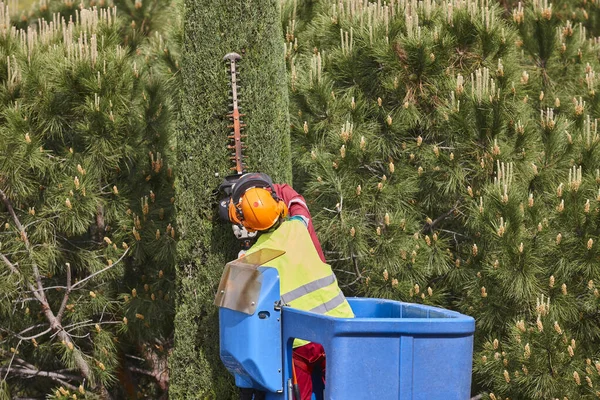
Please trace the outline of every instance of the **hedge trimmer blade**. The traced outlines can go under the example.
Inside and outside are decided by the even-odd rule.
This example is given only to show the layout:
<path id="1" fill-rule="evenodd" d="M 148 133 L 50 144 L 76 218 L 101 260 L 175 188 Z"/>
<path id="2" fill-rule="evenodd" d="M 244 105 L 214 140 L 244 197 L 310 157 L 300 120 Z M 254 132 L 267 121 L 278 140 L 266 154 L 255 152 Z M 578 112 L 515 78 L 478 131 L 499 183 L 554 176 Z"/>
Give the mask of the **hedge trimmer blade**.
<path id="1" fill-rule="evenodd" d="M 224 56 L 224 61 L 229 61 L 231 91 L 230 89 L 231 105 L 230 103 L 231 111 L 228 115 L 232 123 L 227 127 L 232 129 L 231 134 L 227 137 L 231 140 L 227 148 L 232 150 L 230 157 L 234 164 L 231 168 L 236 174 L 240 175 L 246 172 L 246 165 L 244 161 L 245 157 L 242 152 L 246 147 L 245 143 L 241 140 L 247 136 L 240 134 L 246 125 L 245 125 L 241 119 L 246 114 L 240 114 L 238 95 L 238 81 L 236 67 L 237 61 L 242 58 L 239 54 L 232 52 Z"/>

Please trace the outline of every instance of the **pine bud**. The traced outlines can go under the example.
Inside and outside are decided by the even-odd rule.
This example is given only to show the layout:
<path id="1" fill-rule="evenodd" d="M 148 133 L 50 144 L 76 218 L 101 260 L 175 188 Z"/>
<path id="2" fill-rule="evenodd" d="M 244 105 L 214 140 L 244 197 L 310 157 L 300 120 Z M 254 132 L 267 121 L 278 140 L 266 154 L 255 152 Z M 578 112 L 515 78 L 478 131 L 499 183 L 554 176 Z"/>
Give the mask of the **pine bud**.
<path id="1" fill-rule="evenodd" d="M 85 175 L 85 171 L 79 163 L 77 166 L 78 173 L 79 172 L 82 176 Z"/>
<path id="2" fill-rule="evenodd" d="M 543 324 L 540 317 L 538 316 L 536 323 L 537 327 L 539 332 L 542 332 L 544 328 L 543 325 Z"/>
<path id="3" fill-rule="evenodd" d="M 102 362 L 97 362 L 97 366 L 103 371 L 105 371 L 106 367 L 105 366 Z"/>
<path id="4" fill-rule="evenodd" d="M 574 356 L 574 351 L 572 346 L 570 344 L 568 347 L 568 353 L 571 358 Z"/>
<path id="5" fill-rule="evenodd" d="M 80 182 L 78 177 L 76 175 L 74 178 L 74 183 L 76 190 L 78 190 L 80 185 Z"/>
<path id="6" fill-rule="evenodd" d="M 510 383 L 510 376 L 507 370 L 504 370 L 503 373 L 504 378 L 507 383 Z"/>
<path id="7" fill-rule="evenodd" d="M 340 149 L 339 148 L 341 158 L 345 158 L 346 154 L 346 150 L 345 145 L 342 145 Z"/>
<path id="8" fill-rule="evenodd" d="M 355 110 L 356 108 L 356 104 L 355 99 L 356 98 L 352 97 L 351 102 L 351 106 L 352 110 Z"/>
<path id="9" fill-rule="evenodd" d="M 128 320 L 127 317 L 123 317 L 123 322 L 126 326 L 128 324 Z"/>
<path id="10" fill-rule="evenodd" d="M 361 150 L 365 150 L 366 146 L 365 136 L 361 136 L 360 144 L 360 148 Z"/>
<path id="11" fill-rule="evenodd" d="M 386 121 L 387 125 L 390 126 L 391 126 L 393 121 L 391 116 L 389 115 L 388 114 Z"/>
<path id="12" fill-rule="evenodd" d="M 496 259 L 493 264 L 493 268 L 496 269 L 498 269 L 499 265 L 499 261 L 500 260 Z"/>
<path id="13" fill-rule="evenodd" d="M 523 333 L 527 332 L 526 331 L 524 320 L 518 320 L 516 324 L 517 329 Z"/>
<path id="14" fill-rule="evenodd" d="M 420 286 L 417 284 L 415 284 L 414 287 L 414 292 L 417 296 L 419 294 L 420 290 Z"/>
<path id="15" fill-rule="evenodd" d="M 100 332 L 101 330 L 101 328 L 99 324 L 95 324 L 95 328 L 97 332 Z"/>
<path id="16" fill-rule="evenodd" d="M 451 152 L 449 158 L 450 156 L 450 160 L 453 161 L 454 159 L 454 154 L 455 153 Z"/>
<path id="17" fill-rule="evenodd" d="M 549 281 L 549 287 L 552 288 L 554 287 L 555 283 L 555 278 L 552 274 L 552 276 L 550 276 Z"/>
<path id="18" fill-rule="evenodd" d="M 584 207 L 584 213 L 589 213 L 590 209 L 590 203 L 589 199 L 587 199 L 585 204 Z"/>
<path id="19" fill-rule="evenodd" d="M 394 279 L 392 279 L 391 283 L 392 287 L 397 287 L 398 285 L 398 281 L 395 277 Z"/>
<path id="20" fill-rule="evenodd" d="M 498 400 L 498 399 L 495 395 L 494 393 L 491 393 L 489 394 L 490 400 Z"/>
<path id="21" fill-rule="evenodd" d="M 79 385 L 78 390 L 80 394 L 84 394 L 86 393 L 84 388 L 83 385 Z"/>
<path id="22" fill-rule="evenodd" d="M 132 297 L 135 297 L 133 298 L 137 297 L 137 291 L 134 287 L 131 292 L 132 293 Z"/>
<path id="23" fill-rule="evenodd" d="M 500 342 L 498 342 L 498 339 L 494 339 L 494 341 L 492 343 L 493 347 L 494 345 L 494 350 L 498 350 L 498 346 L 500 345 Z"/>
<path id="24" fill-rule="evenodd" d="M 468 191 L 469 196 L 473 198 L 474 196 L 473 191 L 470 185 L 469 187 L 468 185 L 467 189 L 467 193 Z"/>
<path id="25" fill-rule="evenodd" d="M 136 313 L 135 315 L 137 319 L 144 320 L 144 315 L 139 313 Z"/>
<path id="26" fill-rule="evenodd" d="M 304 121 L 303 126 L 303 131 L 306 135 L 308 133 L 308 129 L 309 130 L 307 121 Z"/>
<path id="27" fill-rule="evenodd" d="M 561 213 L 564 211 L 564 199 L 561 199 L 561 201 L 559 205 L 557 206 L 557 210 L 560 214 Z"/>
<path id="28" fill-rule="evenodd" d="M 395 169 L 394 163 L 391 160 L 388 166 L 389 170 L 389 171 L 392 175 L 394 173 Z"/>
<path id="29" fill-rule="evenodd" d="M 420 147 L 422 143 L 423 139 L 420 135 L 419 135 L 416 140 L 417 142 L 417 146 Z"/>
<path id="30" fill-rule="evenodd" d="M 147 292 L 149 291 L 149 286 L 146 282 L 146 284 L 144 284 L 144 291 Z"/>
<path id="31" fill-rule="evenodd" d="M 560 108 L 561 103 L 559 98 L 557 96 L 554 103 L 555 107 L 556 108 Z"/>
<path id="32" fill-rule="evenodd" d="M 361 192 L 362 188 L 361 190 L 361 185 L 358 185 L 356 189 L 356 192 L 357 196 L 360 196 Z"/>
<path id="33" fill-rule="evenodd" d="M 67 341 L 67 345 L 68 349 L 72 351 L 74 348 L 74 346 L 72 342 L 70 340 L 68 343 Z"/>
<path id="34" fill-rule="evenodd" d="M 568 294 L 567 287 L 567 286 L 564 282 L 561 286 L 561 291 L 563 295 L 567 295 Z"/>
<path id="35" fill-rule="evenodd" d="M 431 240 L 429 236 L 427 234 L 425 237 L 425 241 L 428 246 L 431 246 Z"/>
<path id="36" fill-rule="evenodd" d="M 562 335 L 562 330 L 560 326 L 556 320 L 554 323 L 554 328 L 556 332 L 560 335 Z"/>
<path id="37" fill-rule="evenodd" d="M 524 249 L 524 245 L 523 242 L 521 242 L 518 248 L 519 253 L 523 253 Z"/>
<path id="38" fill-rule="evenodd" d="M 379 97 L 378 96 L 377 103 L 380 108 L 382 105 L 382 99 Z"/>
<path id="39" fill-rule="evenodd" d="M 89 294 L 90 297 L 94 298 L 98 297 L 97 296 L 94 291 L 90 291 Z"/>
<path id="40" fill-rule="evenodd" d="M 377 186 L 379 191 L 382 191 L 383 187 L 383 183 L 381 182 L 379 182 Z"/>
<path id="41" fill-rule="evenodd" d="M 483 363 L 485 364 L 487 362 L 487 358 L 485 355 L 481 357 L 482 364 Z"/>
<path id="42" fill-rule="evenodd" d="M 381 234 L 381 227 L 377 227 L 376 232 L 377 236 L 380 236 Z"/>
<path id="43" fill-rule="evenodd" d="M 573 374 L 573 379 L 574 377 L 575 382 L 577 385 L 581 385 L 581 382 L 580 377 L 577 371 L 576 370 Z"/>
<path id="44" fill-rule="evenodd" d="M 27 134 L 26 132 L 25 136 L 25 140 L 27 144 L 30 144 L 32 141 L 28 132 Z"/>
<path id="45" fill-rule="evenodd" d="M 108 245 L 112 244 L 112 242 L 110 238 L 106 236 L 103 239 L 107 244 Z"/>
<path id="46" fill-rule="evenodd" d="M 421 176 L 423 174 L 424 170 L 422 166 L 419 166 L 417 170 L 418 176 Z"/>
<path id="47" fill-rule="evenodd" d="M 386 268 L 383 272 L 383 277 L 385 281 L 387 281 L 389 277 L 389 275 L 387 270 Z"/>
<path id="48" fill-rule="evenodd" d="M 591 250 L 592 247 L 594 242 L 592 238 L 590 238 L 587 243 L 587 249 L 590 250 Z"/>
<path id="49" fill-rule="evenodd" d="M 163 269 L 159 270 L 158 277 L 159 278 L 163 278 L 164 274 L 163 270 L 161 270 Z"/>
<path id="50" fill-rule="evenodd" d="M 429 296 L 431 297 L 433 294 L 433 289 L 430 287 L 428 287 L 427 290 Z"/>
<path id="51" fill-rule="evenodd" d="M 65 204 L 68 209 L 72 209 L 72 205 L 69 198 L 67 198 L 66 197 Z"/>
<path id="52" fill-rule="evenodd" d="M 481 297 L 486 298 L 487 296 L 488 295 L 485 287 L 481 287 Z"/>

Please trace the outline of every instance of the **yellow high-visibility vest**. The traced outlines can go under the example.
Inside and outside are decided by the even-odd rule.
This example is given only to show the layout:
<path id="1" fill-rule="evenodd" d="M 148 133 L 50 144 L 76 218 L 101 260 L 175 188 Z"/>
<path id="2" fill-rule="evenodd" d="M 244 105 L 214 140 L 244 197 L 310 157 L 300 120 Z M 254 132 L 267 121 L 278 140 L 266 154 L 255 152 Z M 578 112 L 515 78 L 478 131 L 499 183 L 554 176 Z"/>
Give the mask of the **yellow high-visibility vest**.
<path id="1" fill-rule="evenodd" d="M 280 281 L 280 290 L 282 303 L 298 309 L 340 318 L 353 318 L 354 314 L 344 295 L 338 286 L 337 280 L 330 266 L 322 261 L 317 252 L 307 229 L 303 222 L 298 220 L 289 220 L 283 222 L 276 230 L 262 235 L 246 254 L 250 254 L 262 249 L 270 249 L 286 251 L 282 255 L 266 263 L 265 266 L 278 269 Z M 294 348 L 307 343 L 307 341 L 295 340 Z"/>

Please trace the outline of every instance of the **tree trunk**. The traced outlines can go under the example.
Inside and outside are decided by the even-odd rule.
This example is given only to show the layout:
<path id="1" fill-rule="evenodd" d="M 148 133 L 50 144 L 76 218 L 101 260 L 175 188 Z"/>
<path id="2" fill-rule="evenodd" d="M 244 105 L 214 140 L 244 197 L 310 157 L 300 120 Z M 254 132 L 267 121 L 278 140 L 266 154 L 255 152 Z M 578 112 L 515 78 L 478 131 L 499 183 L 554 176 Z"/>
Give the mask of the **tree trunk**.
<path id="1" fill-rule="evenodd" d="M 276 182 L 291 181 L 291 162 L 287 86 L 278 0 L 186 0 L 184 43 L 182 63 L 183 79 L 181 116 L 177 139 L 178 164 L 177 205 L 180 240 L 178 246 L 178 279 L 179 294 L 175 324 L 175 348 L 170 359 L 170 398 L 234 398 L 236 392 L 231 378 L 220 362 L 218 351 L 218 323 L 213 298 L 224 264 L 235 257 L 239 245 L 233 238 L 230 227 L 218 221 L 216 210 L 217 198 L 211 194 L 232 166 L 227 148 L 229 131 L 227 115 L 229 84 L 228 66 L 222 61 L 224 55 L 233 51 L 243 56 L 238 64 L 240 85 L 239 100 L 247 127 L 247 150 L 249 170 L 269 173 Z"/>

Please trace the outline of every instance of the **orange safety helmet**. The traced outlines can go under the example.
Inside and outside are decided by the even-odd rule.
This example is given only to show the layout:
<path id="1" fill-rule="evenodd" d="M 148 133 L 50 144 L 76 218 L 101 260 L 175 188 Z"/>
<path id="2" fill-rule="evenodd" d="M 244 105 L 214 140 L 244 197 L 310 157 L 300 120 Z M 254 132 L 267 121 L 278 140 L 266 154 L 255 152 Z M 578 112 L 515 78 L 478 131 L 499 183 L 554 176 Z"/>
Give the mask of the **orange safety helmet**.
<path id="1" fill-rule="evenodd" d="M 268 175 L 255 173 L 253 174 L 244 174 L 234 186 L 232 196 L 228 207 L 229 219 L 233 222 L 244 226 L 249 232 L 258 231 L 264 231 L 270 229 L 279 221 L 287 216 L 288 212 L 287 205 L 276 194 L 271 180 Z"/>

